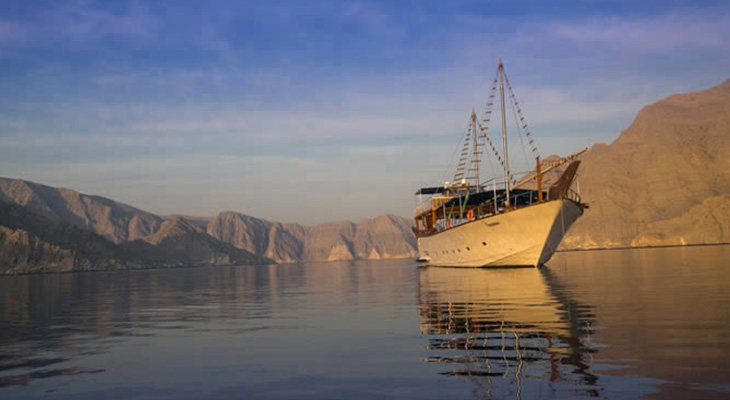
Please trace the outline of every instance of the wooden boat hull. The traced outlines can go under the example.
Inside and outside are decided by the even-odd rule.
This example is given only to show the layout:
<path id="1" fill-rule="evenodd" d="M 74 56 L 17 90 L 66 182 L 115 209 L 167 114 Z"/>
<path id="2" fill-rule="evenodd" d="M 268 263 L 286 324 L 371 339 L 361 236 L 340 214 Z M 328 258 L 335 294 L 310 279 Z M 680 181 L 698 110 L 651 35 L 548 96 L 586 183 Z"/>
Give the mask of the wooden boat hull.
<path id="1" fill-rule="evenodd" d="M 530 206 L 470 222 L 451 228 L 433 235 L 418 238 L 418 247 L 421 258 L 427 259 L 429 266 L 472 267 L 535 266 L 546 263 L 552 256 L 569 228 L 583 213 L 583 209 L 579 203 L 569 199 L 558 199 Z"/>

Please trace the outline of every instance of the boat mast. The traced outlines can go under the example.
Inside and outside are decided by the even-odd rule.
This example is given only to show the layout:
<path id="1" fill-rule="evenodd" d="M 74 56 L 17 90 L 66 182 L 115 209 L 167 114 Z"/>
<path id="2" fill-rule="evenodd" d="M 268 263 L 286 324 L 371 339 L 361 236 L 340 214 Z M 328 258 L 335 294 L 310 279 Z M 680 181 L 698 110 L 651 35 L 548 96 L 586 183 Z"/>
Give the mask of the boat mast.
<path id="1" fill-rule="evenodd" d="M 473 160 L 475 170 L 476 188 L 476 192 L 479 192 L 479 160 L 478 156 L 477 133 L 477 120 L 476 113 L 473 107 L 472 114 L 472 126 L 473 148 L 473 155 L 474 159 Z"/>
<path id="2" fill-rule="evenodd" d="M 509 173 L 508 156 L 506 132 L 505 105 L 504 96 L 503 73 L 503 66 L 501 58 L 499 60 L 499 74 L 500 86 L 501 108 L 502 129 L 503 143 L 503 151 L 505 179 L 505 196 L 506 194 L 505 208 L 510 206 L 509 194 L 510 195 Z"/>

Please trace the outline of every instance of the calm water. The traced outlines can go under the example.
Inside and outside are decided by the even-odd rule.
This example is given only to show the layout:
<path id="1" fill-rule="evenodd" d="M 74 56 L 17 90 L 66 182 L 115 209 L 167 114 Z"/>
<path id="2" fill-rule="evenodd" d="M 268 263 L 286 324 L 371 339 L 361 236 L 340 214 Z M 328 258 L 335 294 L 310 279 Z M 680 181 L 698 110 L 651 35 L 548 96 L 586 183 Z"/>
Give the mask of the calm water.
<path id="1" fill-rule="evenodd" d="M 0 277 L 0 399 L 46 398 L 50 399 L 287 398 L 329 399 L 394 398 L 442 399 L 447 398 L 730 398 L 730 246 L 644 250 L 559 253 L 546 268 L 485 270 L 420 268 L 410 261 L 323 263 L 204 269 L 188 269 Z"/>

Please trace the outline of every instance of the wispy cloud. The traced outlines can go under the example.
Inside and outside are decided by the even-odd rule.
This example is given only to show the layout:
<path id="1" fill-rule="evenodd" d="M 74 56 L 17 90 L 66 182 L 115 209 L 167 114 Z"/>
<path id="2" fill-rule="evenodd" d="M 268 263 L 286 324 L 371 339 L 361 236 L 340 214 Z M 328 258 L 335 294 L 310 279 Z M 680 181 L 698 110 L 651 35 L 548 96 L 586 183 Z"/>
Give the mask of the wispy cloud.
<path id="1" fill-rule="evenodd" d="M 730 16 L 730 8 L 720 8 L 698 12 L 682 13 L 670 12 L 666 14 L 637 18 L 612 16 L 608 17 L 592 18 L 585 22 L 577 21 L 556 23 L 550 26 L 549 33 L 577 44 L 598 46 L 622 54 L 647 56 L 654 53 L 683 50 L 708 50 L 727 51 L 730 47 L 730 25 L 727 21 Z"/>
<path id="2" fill-rule="evenodd" d="M 54 30 L 64 36 L 78 42 L 84 42 L 97 40 L 107 35 L 112 35 L 147 41 L 156 39 L 157 20 L 150 15 L 148 7 L 141 3 L 132 3 L 124 12 L 116 13 L 95 7 L 84 1 L 59 3 L 55 9 L 46 14 L 44 22 L 49 21 Z"/>
<path id="3" fill-rule="evenodd" d="M 18 46 L 46 46 L 52 43 L 79 44 L 99 41 L 110 36 L 121 37 L 127 39 L 149 41 L 157 39 L 158 20 L 149 13 L 148 7 L 141 3 L 133 3 L 121 12 L 114 12 L 97 7 L 86 1 L 65 1 L 58 2 L 26 19 L 18 21 L 9 21 L 0 19 L 0 43 Z"/>

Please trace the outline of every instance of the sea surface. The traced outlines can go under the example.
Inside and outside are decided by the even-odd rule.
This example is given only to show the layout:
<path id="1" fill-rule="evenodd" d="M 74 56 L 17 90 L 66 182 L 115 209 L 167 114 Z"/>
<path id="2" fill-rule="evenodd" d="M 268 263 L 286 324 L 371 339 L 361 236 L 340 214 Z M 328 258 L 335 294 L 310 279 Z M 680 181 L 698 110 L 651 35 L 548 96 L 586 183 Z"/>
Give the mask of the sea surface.
<path id="1" fill-rule="evenodd" d="M 412 260 L 346 262 L 81 273 L 0 277 L 0 399 L 439 399 L 648 398 L 673 399 L 730 398 L 730 246 L 695 247 L 559 253 L 543 268 L 497 269 L 422 268 Z"/>

